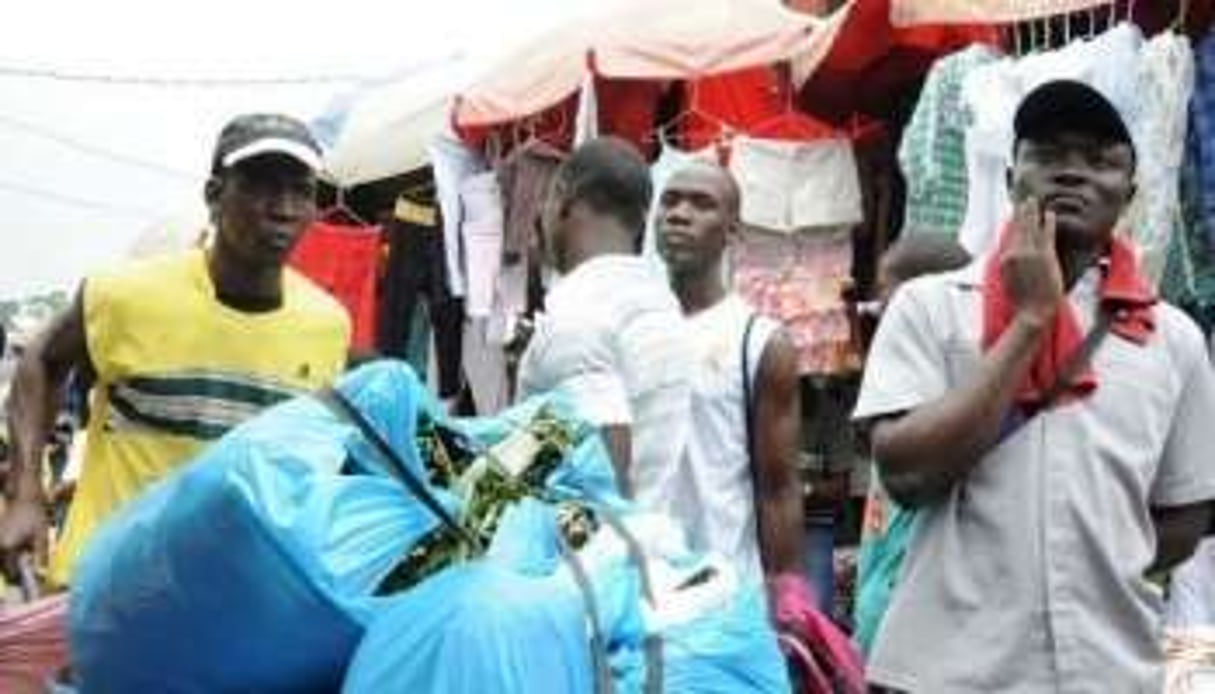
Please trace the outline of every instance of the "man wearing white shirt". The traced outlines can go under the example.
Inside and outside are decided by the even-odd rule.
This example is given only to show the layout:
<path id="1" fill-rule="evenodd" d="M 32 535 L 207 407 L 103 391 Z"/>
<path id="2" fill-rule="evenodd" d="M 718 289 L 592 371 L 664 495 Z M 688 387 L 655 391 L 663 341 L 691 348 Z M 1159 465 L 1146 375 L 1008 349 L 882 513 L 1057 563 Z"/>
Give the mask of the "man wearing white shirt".
<path id="1" fill-rule="evenodd" d="M 652 194 L 647 164 L 631 146 L 617 139 L 600 138 L 580 146 L 561 167 L 546 205 L 542 234 L 547 262 L 561 275 L 546 296 L 544 313 L 537 319 L 535 333 L 520 363 L 518 390 L 520 398 L 560 388 L 572 397 L 582 415 L 602 428 L 623 492 L 654 511 L 674 512 L 679 492 L 677 483 L 686 448 L 690 423 L 690 369 L 692 352 L 678 302 L 660 269 L 637 255 Z"/>

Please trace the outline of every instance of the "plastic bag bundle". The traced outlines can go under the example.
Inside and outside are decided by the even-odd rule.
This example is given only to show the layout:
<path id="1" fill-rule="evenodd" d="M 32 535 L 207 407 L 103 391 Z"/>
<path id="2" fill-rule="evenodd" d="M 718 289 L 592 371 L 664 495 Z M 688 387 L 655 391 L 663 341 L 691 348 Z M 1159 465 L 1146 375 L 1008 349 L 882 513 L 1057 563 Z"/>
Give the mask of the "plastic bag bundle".
<path id="1" fill-rule="evenodd" d="M 789 692 L 784 662 L 768 621 L 762 588 L 739 585 L 722 564 L 713 564 L 682 550 L 673 555 L 663 551 L 664 539 L 640 527 L 635 537 L 646 550 L 657 607 L 649 605 L 638 566 L 622 545 L 603 535 L 572 559 L 560 553 L 553 508 L 529 499 L 508 509 L 488 555 L 482 560 L 451 568 L 398 597 L 369 630 L 352 662 L 343 691 L 350 694 L 396 691 L 440 692 L 458 694 L 543 692 L 557 694 L 650 692 L 646 684 L 658 684 L 663 692 Z M 662 645 L 658 664 L 646 659 L 647 635 L 660 637 Z M 710 566 L 724 573 L 691 587 L 680 586 Z M 624 524 L 636 528 L 626 512 Z"/>
<path id="2" fill-rule="evenodd" d="M 309 396 L 275 407 L 229 433 L 184 469 L 154 486 L 100 529 L 78 567 L 71 595 L 70 638 L 73 660 L 83 692 L 196 691 L 332 691 L 340 685 L 347 664 L 378 604 L 372 594 L 381 579 L 418 538 L 433 529 L 436 519 L 395 481 L 383 476 L 339 474 L 347 459 L 368 460 L 370 453 L 357 433 Z M 414 439 L 418 409 L 432 406 L 413 373 L 399 364 L 383 363 L 362 368 L 342 379 L 338 389 L 359 408 L 410 467 L 422 470 Z"/>

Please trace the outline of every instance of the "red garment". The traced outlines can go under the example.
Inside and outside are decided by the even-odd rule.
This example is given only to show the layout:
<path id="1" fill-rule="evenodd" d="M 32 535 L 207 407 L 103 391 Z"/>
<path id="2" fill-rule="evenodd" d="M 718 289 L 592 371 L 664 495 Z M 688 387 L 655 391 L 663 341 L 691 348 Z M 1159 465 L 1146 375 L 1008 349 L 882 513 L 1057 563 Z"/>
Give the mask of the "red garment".
<path id="1" fill-rule="evenodd" d="M 781 68 L 766 66 L 707 77 L 688 83 L 688 111 L 679 119 L 683 148 L 695 151 L 714 143 L 722 136 L 721 124 L 748 135 L 771 139 L 804 141 L 837 136 L 835 128 L 793 110 L 792 84 Z"/>
<path id="2" fill-rule="evenodd" d="M 1111 244 L 1108 260 L 1100 285 L 1100 300 L 1102 307 L 1113 311 L 1112 332 L 1137 344 L 1143 344 L 1150 338 L 1155 326 L 1152 308 L 1157 298 L 1141 274 L 1133 248 L 1122 239 L 1115 238 Z M 1031 368 L 1017 394 L 1017 401 L 1024 406 L 1034 406 L 1055 381 L 1059 371 L 1084 340 L 1074 309 L 1068 304 L 1057 312 L 1051 332 L 1040 345 Z M 986 263 L 983 280 L 983 326 L 982 345 L 985 351 L 991 347 L 1012 321 L 1015 309 L 1003 286 L 999 260 L 1010 238 L 1009 225 L 1000 234 L 999 250 Z M 1073 380 L 1062 399 L 1081 397 L 1096 389 L 1098 379 L 1089 365 Z"/>
<path id="3" fill-rule="evenodd" d="M 773 599 L 773 617 L 778 633 L 778 641 L 794 676 L 793 690 L 799 694 L 816 694 L 820 692 L 841 692 L 845 694 L 863 694 L 866 690 L 863 664 L 854 644 L 829 618 L 818 611 L 812 590 L 804 578 L 793 573 L 782 573 L 770 579 L 769 589 Z"/>
<path id="4" fill-rule="evenodd" d="M 380 252 L 380 238 L 379 227 L 316 221 L 305 233 L 289 257 L 288 264 L 324 288 L 346 308 L 352 320 L 352 347 L 358 350 L 369 350 L 375 348 L 377 287 Z"/>

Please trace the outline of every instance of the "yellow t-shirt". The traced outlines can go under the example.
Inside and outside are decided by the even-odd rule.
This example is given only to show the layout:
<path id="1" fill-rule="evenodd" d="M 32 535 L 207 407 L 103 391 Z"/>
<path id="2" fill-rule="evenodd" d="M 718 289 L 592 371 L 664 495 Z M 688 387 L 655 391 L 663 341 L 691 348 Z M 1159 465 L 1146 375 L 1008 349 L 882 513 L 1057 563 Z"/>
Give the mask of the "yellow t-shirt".
<path id="1" fill-rule="evenodd" d="M 89 277 L 83 289 L 83 311 L 88 350 L 97 374 L 83 466 L 63 533 L 57 543 L 51 566 L 51 581 L 66 586 L 75 562 L 97 526 L 150 485 L 192 458 L 211 441 L 268 406 L 331 382 L 343 369 L 350 336 L 350 320 L 341 305 L 304 277 L 288 269 L 284 275 L 282 307 L 266 313 L 245 313 L 217 301 L 202 250 L 148 260 L 118 272 Z"/>

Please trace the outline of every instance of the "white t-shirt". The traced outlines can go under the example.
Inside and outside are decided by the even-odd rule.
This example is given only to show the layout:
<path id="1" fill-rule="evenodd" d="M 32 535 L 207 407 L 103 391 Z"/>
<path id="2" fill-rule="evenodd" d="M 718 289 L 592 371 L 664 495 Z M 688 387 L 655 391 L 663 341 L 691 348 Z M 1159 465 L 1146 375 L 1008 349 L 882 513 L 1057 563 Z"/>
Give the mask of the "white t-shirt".
<path id="1" fill-rule="evenodd" d="M 664 274 L 643 258 L 629 255 L 604 255 L 585 262 L 555 283 L 545 300 L 545 312 L 537 317 L 535 332 L 519 366 L 518 391 L 520 398 L 560 388 L 572 397 L 581 414 L 597 426 L 628 425 L 631 431 L 632 451 L 630 478 L 635 500 L 651 510 L 670 512 L 677 494 L 677 481 L 689 434 L 692 351 L 681 310 Z"/>
<path id="2" fill-rule="evenodd" d="M 719 552 L 732 562 L 740 577 L 748 581 L 760 581 L 762 577 L 757 531 L 750 455 L 747 446 L 743 373 L 743 341 L 748 322 L 754 311 L 741 297 L 731 294 L 715 306 L 689 317 L 688 323 L 696 351 L 693 381 L 692 412 L 693 428 L 689 443 L 683 496 L 678 514 L 688 530 L 694 548 Z M 779 327 L 772 319 L 756 318 L 748 340 L 747 377 L 753 385 L 767 342 Z"/>

